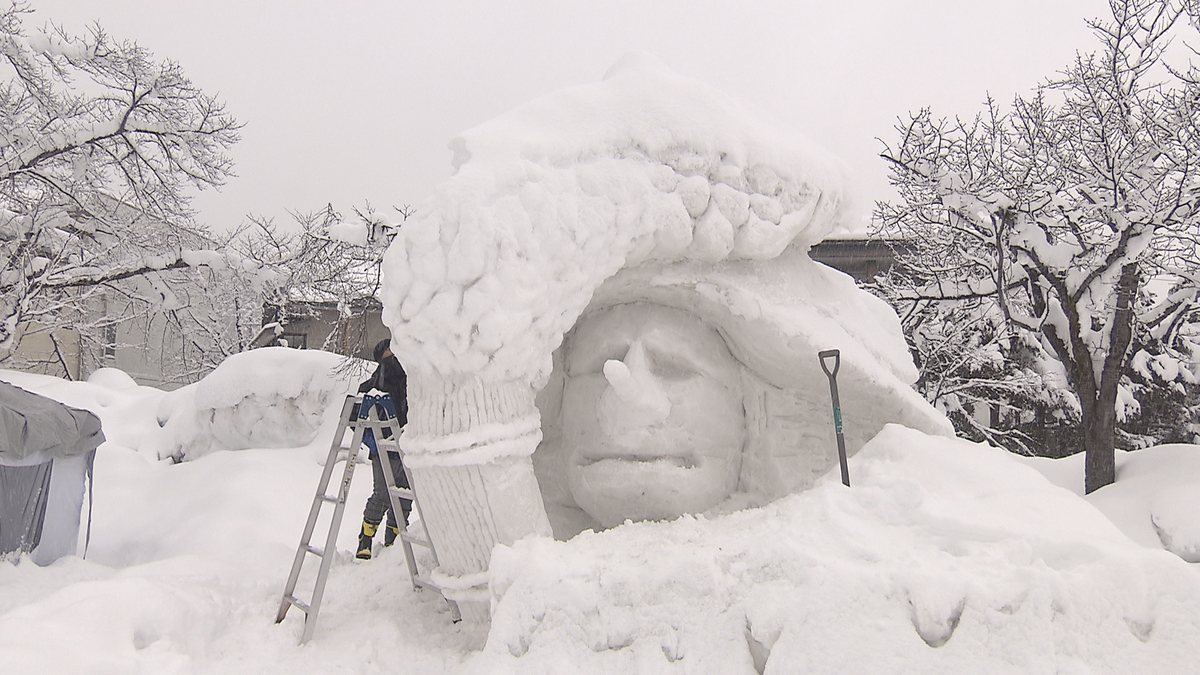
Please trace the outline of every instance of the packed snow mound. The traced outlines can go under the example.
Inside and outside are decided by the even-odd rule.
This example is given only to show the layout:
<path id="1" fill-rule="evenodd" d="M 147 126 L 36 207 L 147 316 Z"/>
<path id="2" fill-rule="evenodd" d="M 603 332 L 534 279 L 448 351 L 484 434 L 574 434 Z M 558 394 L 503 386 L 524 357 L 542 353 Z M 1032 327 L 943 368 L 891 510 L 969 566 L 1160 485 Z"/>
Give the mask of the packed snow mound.
<path id="1" fill-rule="evenodd" d="M 1060 459 L 1024 457 L 1018 459 L 1034 467 L 1055 483 L 1085 498 L 1102 512 L 1131 539 L 1145 547 L 1166 549 L 1190 562 L 1200 562 L 1200 522 L 1196 519 L 1200 511 L 1200 445 L 1184 444 L 1169 444 L 1133 451 L 1115 450 L 1116 482 L 1084 496 L 1084 452 Z"/>
<path id="2" fill-rule="evenodd" d="M 697 260 L 709 262 L 774 259 L 790 245 L 805 250 L 849 218 L 841 165 L 794 130 L 702 83 L 677 75 L 650 58 L 637 56 L 622 61 L 599 83 L 568 88 L 535 99 L 452 140 L 456 170 L 417 211 L 421 216 L 401 229 L 385 257 L 384 322 L 392 329 L 393 349 L 408 368 L 433 371 L 447 378 L 463 374 L 492 381 L 527 381 L 540 384 L 550 371 L 550 356 L 600 284 L 623 268 Z"/>
<path id="3" fill-rule="evenodd" d="M 895 425 L 887 427 L 850 462 L 852 488 L 841 487 L 836 471 L 815 488 L 763 507 L 712 519 L 685 517 L 673 522 L 628 524 L 602 533 L 586 532 L 570 541 L 526 540 L 495 550 L 491 570 L 494 615 L 487 646 L 467 671 L 473 673 L 563 672 L 814 673 L 923 673 L 1190 672 L 1200 641 L 1200 577 L 1178 558 L 1135 545 L 1090 505 L 999 450 L 959 440 L 928 436 Z"/>
<path id="4" fill-rule="evenodd" d="M 343 357 L 325 351 L 267 347 L 230 356 L 200 381 L 165 395 L 158 407 L 157 421 L 163 429 L 154 441 L 159 457 L 183 461 L 194 459 L 216 450 L 239 450 L 249 448 L 277 448 L 303 446 L 313 439 L 321 426 L 339 414 L 343 397 L 354 390 L 353 373 L 347 371 Z"/>
<path id="5" fill-rule="evenodd" d="M 117 391 L 132 390 L 139 386 L 131 376 L 116 368 L 107 367 L 98 369 L 88 376 L 87 382 Z"/>
<path id="6" fill-rule="evenodd" d="M 1151 521 L 1157 534 L 1165 549 L 1192 563 L 1200 563 L 1200 522 L 1197 522 L 1196 514 L 1200 512 L 1200 481 L 1172 486 L 1155 495 L 1150 502 L 1150 511 Z"/>
<path id="7" fill-rule="evenodd" d="M 87 410 L 99 417 L 108 443 L 136 450 L 144 450 L 154 457 L 153 443 L 148 440 L 160 433 L 153 414 L 165 394 L 162 390 L 135 384 L 129 375 L 117 369 L 107 368 L 96 371 L 96 378 L 85 382 L 71 381 L 56 377 L 0 369 L 0 379 L 32 392 L 45 396 L 70 406 Z"/>

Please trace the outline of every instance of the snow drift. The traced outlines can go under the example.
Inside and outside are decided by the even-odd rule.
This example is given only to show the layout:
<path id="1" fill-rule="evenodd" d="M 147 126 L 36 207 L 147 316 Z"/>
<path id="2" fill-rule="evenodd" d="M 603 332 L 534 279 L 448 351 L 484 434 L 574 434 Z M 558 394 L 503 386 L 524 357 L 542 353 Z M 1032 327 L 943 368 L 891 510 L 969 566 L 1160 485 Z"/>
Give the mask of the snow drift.
<path id="1" fill-rule="evenodd" d="M 1200 644 L 1200 576 L 1178 557 L 1136 546 L 1088 503 L 1051 483 L 1001 450 L 889 425 L 851 461 L 855 487 L 843 488 L 835 471 L 813 489 L 766 506 L 713 519 L 685 517 L 675 522 L 631 524 L 601 533 L 585 533 L 568 542 L 529 540 L 497 549 L 492 564 L 493 620 L 487 646 L 466 671 L 472 673 L 576 672 L 743 673 L 956 673 L 1182 672 Z"/>
<path id="2" fill-rule="evenodd" d="M 305 445 L 313 439 L 319 427 L 337 416 L 343 397 L 354 390 L 353 373 L 344 372 L 345 359 L 335 354 L 316 350 L 299 350 L 282 347 L 267 347 L 229 356 L 219 367 L 199 381 L 163 396 L 157 408 L 157 420 L 162 430 L 153 441 L 153 448 L 159 457 L 183 461 L 191 460 L 217 450 L 236 450 L 248 448 L 279 448 Z"/>

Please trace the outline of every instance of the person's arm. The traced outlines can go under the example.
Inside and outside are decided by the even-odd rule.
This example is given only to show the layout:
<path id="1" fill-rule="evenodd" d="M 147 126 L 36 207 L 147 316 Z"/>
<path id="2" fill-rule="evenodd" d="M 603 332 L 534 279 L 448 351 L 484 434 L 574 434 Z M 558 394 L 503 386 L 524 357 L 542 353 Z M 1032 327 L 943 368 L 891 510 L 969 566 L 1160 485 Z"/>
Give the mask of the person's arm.
<path id="1" fill-rule="evenodd" d="M 377 382 L 380 376 L 382 370 L 382 366 L 377 366 L 370 378 L 360 384 L 358 388 L 358 393 L 366 393 L 377 388 Z"/>

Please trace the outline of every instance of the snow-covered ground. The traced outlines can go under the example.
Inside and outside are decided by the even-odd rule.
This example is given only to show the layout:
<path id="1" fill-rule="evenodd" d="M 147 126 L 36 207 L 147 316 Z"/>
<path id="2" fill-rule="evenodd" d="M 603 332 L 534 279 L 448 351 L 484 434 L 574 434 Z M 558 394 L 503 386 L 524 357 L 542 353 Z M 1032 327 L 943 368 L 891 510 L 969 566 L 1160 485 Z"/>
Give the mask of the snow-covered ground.
<path id="1" fill-rule="evenodd" d="M 451 621 L 445 603 L 429 592 L 411 590 L 400 550 L 387 549 L 370 562 L 352 560 L 359 511 L 369 489 L 369 471 L 358 471 L 314 640 L 298 647 L 302 615 L 294 609 L 281 626 L 272 622 L 332 433 L 327 415 L 311 442 L 293 447 L 215 450 L 178 464 L 158 459 L 162 441 L 156 417 L 188 408 L 109 370 L 83 384 L 0 370 L 1 379 L 101 415 L 108 440 L 97 452 L 91 542 L 86 558 L 70 557 L 44 568 L 23 559 L 0 567 L 0 673 L 513 673 L 618 672 L 743 673 L 1192 673 L 1200 646 L 1200 570 L 1162 547 L 1187 555 L 1200 545 L 1200 447 L 1169 446 L 1120 455 L 1120 481 L 1083 500 L 1079 493 L 1080 459 L 1021 460 L 997 450 L 890 425 L 851 460 L 852 489 L 841 487 L 836 471 L 810 490 L 759 508 L 726 515 L 624 525 L 602 533 L 585 532 L 570 541 L 528 540 L 493 552 L 491 587 L 495 618 L 487 636 Z M 289 397 L 285 387 L 264 391 L 256 364 L 241 364 L 242 380 L 266 408 Z M 262 425 L 289 421 L 229 414 L 259 428 L 236 431 L 283 442 Z M 351 386 L 342 379 L 313 379 L 331 401 Z"/>

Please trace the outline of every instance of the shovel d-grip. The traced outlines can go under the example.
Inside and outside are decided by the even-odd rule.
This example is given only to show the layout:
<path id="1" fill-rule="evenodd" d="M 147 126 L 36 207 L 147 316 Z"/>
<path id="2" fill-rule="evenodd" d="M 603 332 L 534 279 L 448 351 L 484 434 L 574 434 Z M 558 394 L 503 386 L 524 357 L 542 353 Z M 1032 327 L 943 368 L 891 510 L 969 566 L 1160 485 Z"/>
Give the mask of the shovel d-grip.
<path id="1" fill-rule="evenodd" d="M 822 368 L 829 380 L 832 403 L 842 482 L 846 487 L 850 486 L 842 417 L 836 376 L 840 367 L 840 350 L 833 349 L 819 352 L 818 356 Z M 826 363 L 829 358 L 833 359 L 832 368 Z"/>

